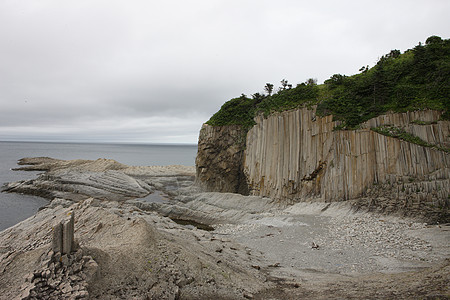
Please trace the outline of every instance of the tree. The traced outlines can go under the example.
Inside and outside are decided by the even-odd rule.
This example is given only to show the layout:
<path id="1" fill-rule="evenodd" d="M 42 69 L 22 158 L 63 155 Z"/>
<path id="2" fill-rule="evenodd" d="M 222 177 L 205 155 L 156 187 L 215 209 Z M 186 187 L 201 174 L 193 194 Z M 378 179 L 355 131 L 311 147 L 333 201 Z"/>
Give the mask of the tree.
<path id="1" fill-rule="evenodd" d="M 347 76 L 339 74 L 334 74 L 328 79 L 323 82 L 328 86 L 328 87 L 332 89 L 344 85 L 348 78 Z"/>
<path id="2" fill-rule="evenodd" d="M 286 89 L 288 85 L 288 81 L 285 79 L 284 79 L 279 82 L 281 82 L 282 88 L 279 90 L 286 90 Z"/>
<path id="3" fill-rule="evenodd" d="M 309 78 L 306 82 L 307 85 L 313 86 L 317 85 L 317 79 L 311 78 Z"/>
<path id="4" fill-rule="evenodd" d="M 256 93 L 252 95 L 253 100 L 255 100 L 255 104 L 259 104 L 257 103 L 263 102 L 261 101 L 265 98 L 263 94 L 257 93 Z"/>
<path id="5" fill-rule="evenodd" d="M 397 58 L 401 55 L 401 51 L 396 49 L 392 50 L 391 50 L 389 54 L 387 56 L 391 58 Z"/>
<path id="6" fill-rule="evenodd" d="M 373 77 L 372 82 L 373 80 L 373 104 L 384 105 L 390 93 L 389 87 L 389 83 L 387 79 L 386 69 L 382 66 L 377 65 L 374 69 Z"/>
<path id="7" fill-rule="evenodd" d="M 425 45 L 436 44 L 441 44 L 443 41 L 441 37 L 437 36 L 432 36 L 428 37 L 425 43 L 427 44 Z"/>
<path id="8" fill-rule="evenodd" d="M 268 93 L 268 96 L 272 96 L 270 95 L 272 94 L 274 85 L 270 83 L 266 83 L 265 88 L 264 86 L 264 90 Z"/>

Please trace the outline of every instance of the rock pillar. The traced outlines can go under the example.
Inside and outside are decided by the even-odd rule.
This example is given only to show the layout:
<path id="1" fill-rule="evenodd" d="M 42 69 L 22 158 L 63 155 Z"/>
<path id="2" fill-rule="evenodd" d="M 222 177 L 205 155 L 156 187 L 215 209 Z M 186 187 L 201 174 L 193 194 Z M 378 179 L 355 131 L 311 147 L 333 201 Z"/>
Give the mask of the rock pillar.
<path id="1" fill-rule="evenodd" d="M 75 250 L 74 235 L 74 212 L 70 212 L 70 217 L 62 221 L 53 227 L 52 244 L 52 249 L 55 253 L 59 252 L 62 254 L 69 254 Z"/>

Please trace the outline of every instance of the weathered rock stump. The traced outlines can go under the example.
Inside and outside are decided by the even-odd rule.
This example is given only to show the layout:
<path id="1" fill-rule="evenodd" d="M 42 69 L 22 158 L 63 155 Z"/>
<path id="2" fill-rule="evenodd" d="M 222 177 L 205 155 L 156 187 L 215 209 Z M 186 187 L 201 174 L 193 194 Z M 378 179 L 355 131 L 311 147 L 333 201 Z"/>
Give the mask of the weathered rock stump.
<path id="1" fill-rule="evenodd" d="M 89 294 L 87 288 L 89 280 L 93 277 L 97 269 L 98 265 L 91 256 L 84 255 L 84 251 L 76 243 L 74 239 L 74 229 L 75 217 L 74 212 L 70 212 L 69 217 L 59 223 L 53 227 L 51 248 L 42 254 L 36 268 L 26 276 L 25 281 L 21 289 L 21 294 L 16 298 L 21 300 L 42 299 L 89 299 Z"/>
<path id="2" fill-rule="evenodd" d="M 70 217 L 67 219 L 62 221 L 53 227 L 52 246 L 53 253 L 69 254 L 76 249 L 74 238 L 74 212 L 70 212 Z"/>

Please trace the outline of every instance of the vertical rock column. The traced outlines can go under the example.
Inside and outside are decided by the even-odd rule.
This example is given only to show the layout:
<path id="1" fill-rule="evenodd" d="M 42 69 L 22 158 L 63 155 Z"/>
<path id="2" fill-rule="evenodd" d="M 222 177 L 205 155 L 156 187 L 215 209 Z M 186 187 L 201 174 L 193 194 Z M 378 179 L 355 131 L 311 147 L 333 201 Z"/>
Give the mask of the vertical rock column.
<path id="1" fill-rule="evenodd" d="M 53 228 L 52 245 L 52 249 L 54 253 L 69 254 L 73 251 L 75 247 L 74 238 L 74 212 L 70 212 L 70 217 L 64 220 L 59 223 Z"/>
<path id="2" fill-rule="evenodd" d="M 62 252 L 62 248 L 63 248 L 62 244 L 63 234 L 63 224 L 61 223 L 59 223 L 53 227 L 52 244 L 52 249 L 54 253 Z"/>
<path id="3" fill-rule="evenodd" d="M 379 134 L 369 129 L 382 125 L 392 125 L 422 137 L 430 143 L 443 146 L 450 144 L 449 133 L 450 121 L 436 121 L 436 124 L 418 125 L 410 122 L 417 120 L 428 122 L 439 119 L 440 113 L 431 111 L 414 112 L 402 114 L 386 114 L 370 120 L 362 125 L 360 130 L 333 130 L 338 124 L 331 116 L 317 117 L 314 110 L 303 109 L 274 113 L 267 117 L 260 115 L 255 118 L 256 124 L 248 131 L 243 160 L 243 171 L 250 190 L 250 194 L 289 202 L 312 201 L 339 201 L 358 198 L 375 185 L 387 183 L 411 181 L 422 182 L 418 192 L 426 190 L 428 194 L 436 195 L 431 198 L 422 196 L 423 201 L 435 205 L 443 202 L 443 206 L 448 207 L 448 193 L 450 158 L 448 153 L 429 147 L 425 147 L 396 138 Z M 437 181 L 441 182 L 439 188 L 428 189 L 428 182 Z M 396 201 L 395 191 L 389 194 Z M 408 195 L 413 195 L 417 192 L 406 191 Z M 218 177 L 212 174 L 210 181 Z"/>

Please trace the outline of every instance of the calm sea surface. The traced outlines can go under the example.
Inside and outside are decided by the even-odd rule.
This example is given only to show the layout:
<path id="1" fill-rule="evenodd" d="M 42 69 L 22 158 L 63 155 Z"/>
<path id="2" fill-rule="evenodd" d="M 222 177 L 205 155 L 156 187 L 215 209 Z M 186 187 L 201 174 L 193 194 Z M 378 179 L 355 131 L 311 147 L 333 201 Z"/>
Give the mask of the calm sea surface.
<path id="1" fill-rule="evenodd" d="M 11 168 L 16 168 L 18 160 L 25 157 L 36 157 L 43 156 L 67 160 L 72 159 L 93 159 L 104 158 L 113 159 L 121 163 L 129 165 L 143 166 L 158 165 L 175 165 L 173 164 L 192 166 L 195 164 L 195 158 L 197 151 L 196 145 L 118 144 L 39 143 L 31 142 L 0 142 L 0 186 L 7 182 L 34 178 L 38 172 L 11 171 Z M 5 229 L 27 218 L 37 212 L 39 208 L 47 203 L 48 201 L 39 197 L 7 193 L 0 193 L 0 231 Z"/>

